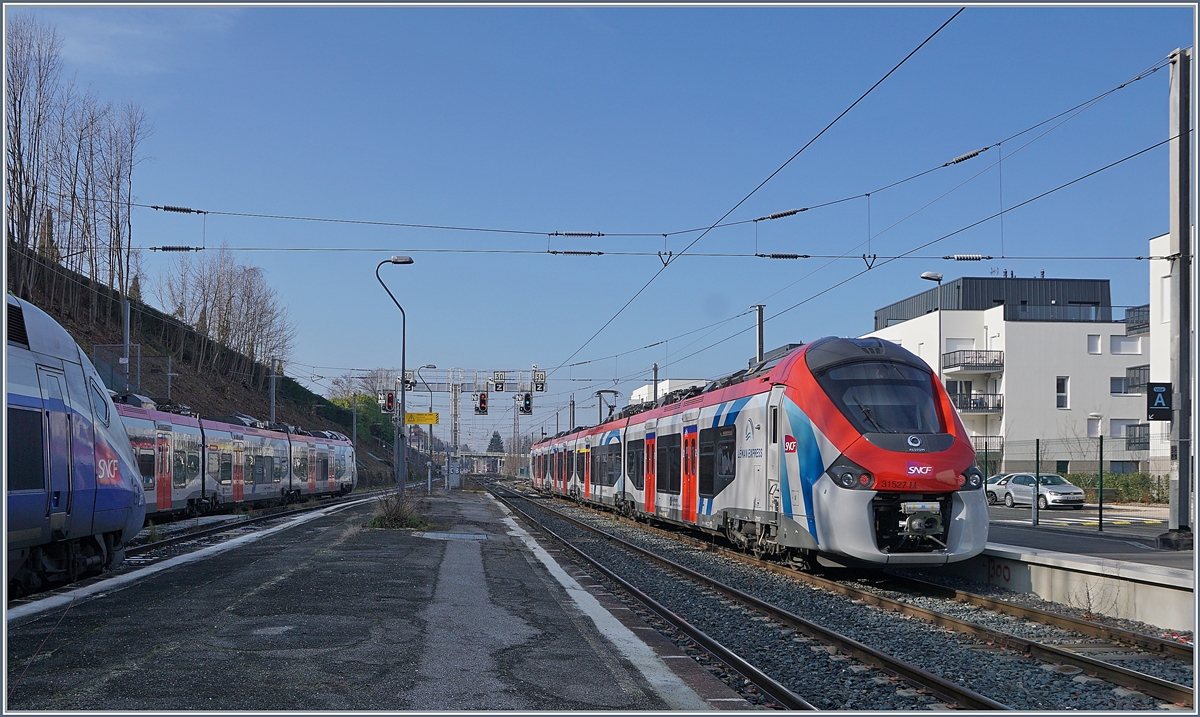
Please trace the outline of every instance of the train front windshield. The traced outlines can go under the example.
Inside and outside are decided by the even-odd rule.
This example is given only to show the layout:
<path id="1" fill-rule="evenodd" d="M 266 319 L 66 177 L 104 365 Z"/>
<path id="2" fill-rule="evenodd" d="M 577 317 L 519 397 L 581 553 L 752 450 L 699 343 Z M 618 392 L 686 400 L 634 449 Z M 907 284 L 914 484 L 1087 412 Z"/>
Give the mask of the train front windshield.
<path id="1" fill-rule="evenodd" d="M 862 433 L 928 434 L 942 432 L 933 394 L 932 374 L 913 366 L 887 361 L 867 361 L 836 366 L 816 376 L 816 380 L 847 419 Z"/>

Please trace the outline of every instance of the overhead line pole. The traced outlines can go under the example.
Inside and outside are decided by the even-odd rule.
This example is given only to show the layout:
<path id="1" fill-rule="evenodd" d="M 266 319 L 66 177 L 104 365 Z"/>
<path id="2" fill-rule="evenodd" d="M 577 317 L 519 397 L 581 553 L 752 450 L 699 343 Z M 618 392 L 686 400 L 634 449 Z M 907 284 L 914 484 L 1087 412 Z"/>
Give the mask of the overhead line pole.
<path id="1" fill-rule="evenodd" d="M 1170 479 L 1168 532 L 1159 536 L 1159 547 L 1190 551 L 1193 545 L 1190 516 L 1192 472 L 1191 424 L 1192 410 L 1191 342 L 1193 338 L 1191 307 L 1192 238 L 1191 209 L 1191 97 L 1190 93 L 1192 54 L 1190 50 L 1178 49 L 1171 54 L 1169 137 L 1173 137 L 1169 146 L 1171 286 L 1173 293 L 1170 309 L 1171 329 L 1171 370 L 1173 398 L 1173 420 L 1171 426 L 1172 461 Z"/>

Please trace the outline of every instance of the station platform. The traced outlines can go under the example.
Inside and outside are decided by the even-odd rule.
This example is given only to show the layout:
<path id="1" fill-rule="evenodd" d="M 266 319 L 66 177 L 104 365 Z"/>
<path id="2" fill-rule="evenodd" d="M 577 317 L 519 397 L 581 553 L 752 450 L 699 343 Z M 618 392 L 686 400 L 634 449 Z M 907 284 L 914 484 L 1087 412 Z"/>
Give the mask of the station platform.
<path id="1" fill-rule="evenodd" d="M 1168 630 L 1193 631 L 1195 627 L 1195 552 L 1158 549 L 1157 536 L 1167 528 L 1157 523 L 1109 525 L 1106 515 L 1105 531 L 1099 531 L 1097 523 L 1085 519 L 1071 522 L 1058 518 L 1054 512 L 1044 512 L 1038 526 L 1033 526 L 1028 519 L 1015 518 L 1010 512 L 990 522 L 987 548 L 976 558 L 946 566 L 945 572 L 1016 592 L 1031 593 L 1045 599 L 1112 616 L 1135 620 Z"/>
<path id="2" fill-rule="evenodd" d="M 295 525 L 235 539 L 237 545 L 157 571 L 152 566 L 122 568 L 111 582 L 98 582 L 39 611 L 31 602 L 7 623 L 8 709 L 49 711 L 399 711 L 486 710 L 685 711 L 755 709 L 573 564 L 557 560 L 488 494 L 456 491 L 426 498 L 425 519 L 432 523 L 425 532 L 366 528 L 374 501 L 360 500 L 296 520 Z"/>

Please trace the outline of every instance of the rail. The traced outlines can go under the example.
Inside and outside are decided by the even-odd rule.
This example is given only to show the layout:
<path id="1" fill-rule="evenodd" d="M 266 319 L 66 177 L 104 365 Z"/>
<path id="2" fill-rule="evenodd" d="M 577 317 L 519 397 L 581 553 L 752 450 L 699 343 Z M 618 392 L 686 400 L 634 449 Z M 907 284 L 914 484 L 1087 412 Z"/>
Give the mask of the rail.
<path id="1" fill-rule="evenodd" d="M 836 647 L 842 652 L 864 663 L 898 676 L 910 683 L 927 690 L 946 702 L 971 709 L 1007 710 L 1011 708 L 965 687 L 944 679 L 919 667 L 877 650 L 846 636 L 842 635 L 688 568 L 548 507 L 541 507 L 557 517 L 613 542 L 626 550 L 642 556 L 720 592 L 752 608 L 765 613 L 776 620 L 810 636 Z"/>
<path id="2" fill-rule="evenodd" d="M 690 544 L 710 552 L 783 575 L 886 609 L 1014 649 L 1041 661 L 1072 665 L 1119 686 L 1132 686 L 1151 696 L 1175 703 L 1193 705 L 1193 689 L 1136 671 L 1087 657 L 1071 651 L 1016 636 L 954 617 L 793 568 L 764 560 L 693 538 L 622 518 L 620 519 L 654 534 Z M 955 590 L 959 595 L 958 600 L 974 603 L 1001 612 L 1006 612 L 1076 630 L 1082 633 L 1129 644 L 1153 652 L 1191 661 L 1193 652 L 1191 647 L 1110 627 L 1085 623 L 1066 616 L 1040 611 Z M 950 590 L 938 587 L 943 592 Z"/>

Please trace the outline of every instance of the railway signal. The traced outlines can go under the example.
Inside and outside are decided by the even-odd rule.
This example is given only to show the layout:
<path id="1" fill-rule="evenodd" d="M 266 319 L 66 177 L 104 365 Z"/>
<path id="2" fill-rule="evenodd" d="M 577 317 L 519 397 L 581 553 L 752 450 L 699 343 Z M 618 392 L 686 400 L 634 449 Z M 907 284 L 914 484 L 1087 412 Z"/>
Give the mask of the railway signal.
<path id="1" fill-rule="evenodd" d="M 388 391 L 385 393 L 384 404 L 384 413 L 389 414 L 395 414 L 395 391 Z"/>
<path id="2" fill-rule="evenodd" d="M 476 415 L 487 415 L 488 411 L 487 406 L 487 392 L 482 392 L 478 395 L 478 399 L 474 411 Z"/>
<path id="3" fill-rule="evenodd" d="M 533 413 L 532 392 L 525 392 L 522 396 L 520 409 L 520 413 L 526 415 L 530 415 Z"/>

